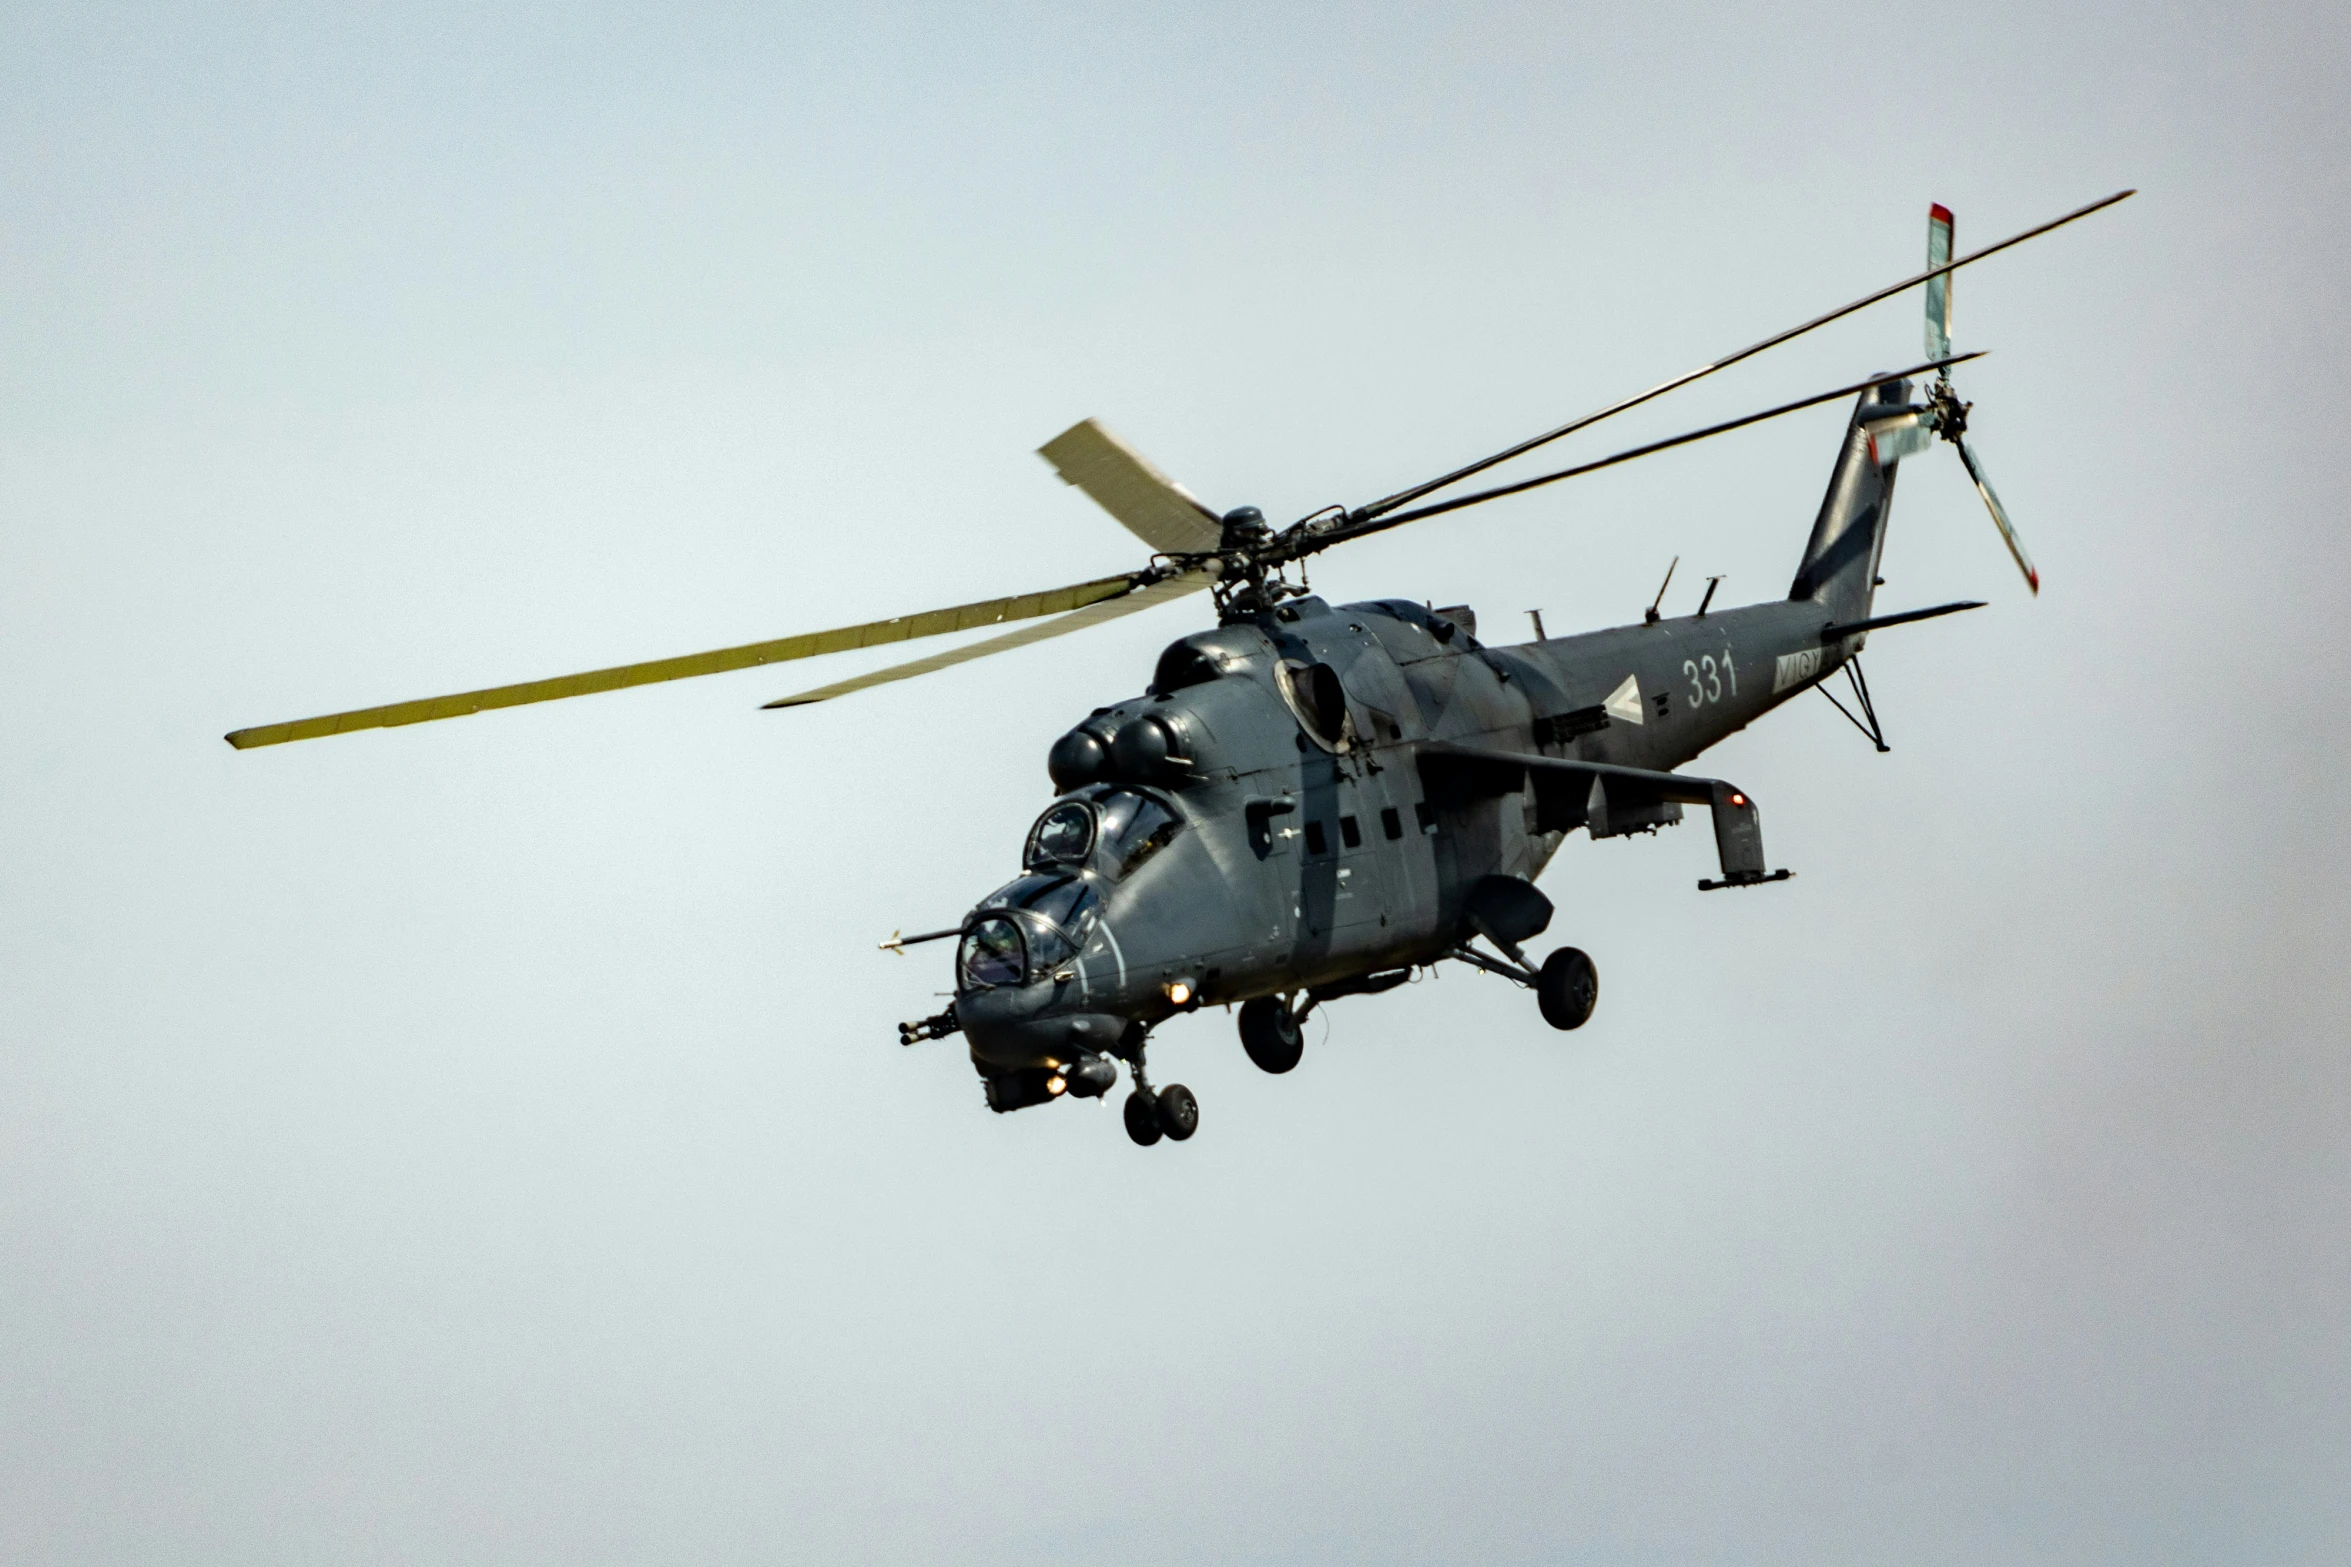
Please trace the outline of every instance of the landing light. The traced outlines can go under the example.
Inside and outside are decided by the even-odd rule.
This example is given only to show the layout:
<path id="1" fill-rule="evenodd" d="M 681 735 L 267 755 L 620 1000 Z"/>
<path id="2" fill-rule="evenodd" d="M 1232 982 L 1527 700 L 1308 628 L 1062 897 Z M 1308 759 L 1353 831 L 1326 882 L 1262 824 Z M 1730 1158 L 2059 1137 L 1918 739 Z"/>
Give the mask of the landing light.
<path id="1" fill-rule="evenodd" d="M 1193 994 L 1193 987 L 1185 980 L 1170 981 L 1166 988 L 1166 994 L 1171 1003 L 1177 1006 L 1185 1006 L 1191 1001 Z"/>
<path id="2" fill-rule="evenodd" d="M 1055 1075 L 1047 1079 L 1045 1086 L 1049 1095 L 1060 1095 L 1066 1090 L 1066 1079 L 1059 1075 Z"/>
<path id="3" fill-rule="evenodd" d="M 1729 803 L 1736 807 L 1744 808 L 1747 803 L 1746 797 L 1742 793 L 1734 791 L 1729 797 Z"/>

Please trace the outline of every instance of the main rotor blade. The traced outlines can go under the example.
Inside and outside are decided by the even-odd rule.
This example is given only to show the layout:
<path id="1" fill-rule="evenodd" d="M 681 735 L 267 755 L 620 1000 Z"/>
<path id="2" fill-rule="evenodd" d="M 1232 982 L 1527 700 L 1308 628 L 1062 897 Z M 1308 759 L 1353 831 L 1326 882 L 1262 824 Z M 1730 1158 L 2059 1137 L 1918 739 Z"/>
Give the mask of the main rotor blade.
<path id="1" fill-rule="evenodd" d="M 788 708 L 825 701 L 883 684 L 892 683 L 1095 626 L 1207 588 L 1216 579 L 1205 572 L 1185 572 L 1115 599 L 1100 601 L 1050 621 L 956 649 L 795 694 L 762 705 L 764 709 Z"/>
<path id="2" fill-rule="evenodd" d="M 1493 455 L 1370 504 L 1355 515 L 1374 519 L 1452 484 L 1712 374 L 1892 296 L 2065 225 L 2135 195 L 2135 190 L 2126 189 L 1956 260 L 1950 260 L 1798 325 Z"/>
<path id="3" fill-rule="evenodd" d="M 239 750 L 366 729 L 404 725 L 648 684 L 706 675 L 1079 610 L 1131 594 L 1143 578 L 1119 576 L 1023 595 L 1017 595 L 763 642 L 528 682 L 240 729 L 223 737 Z"/>
<path id="4" fill-rule="evenodd" d="M 1079 488 L 1126 528 L 1157 551 L 1178 554 L 1217 550 L 1222 540 L 1222 520 L 1195 497 L 1106 430 L 1091 417 L 1070 428 L 1038 450 L 1065 482 Z"/>
<path id="5" fill-rule="evenodd" d="M 1988 481 L 1981 465 L 1965 439 L 1961 438 L 1956 443 L 1963 462 L 1993 518 L 2006 545 L 2034 595 L 2039 591 L 2038 574 L 2004 508 Z"/>
<path id="6" fill-rule="evenodd" d="M 1386 516 L 1347 529 L 1305 539 L 1296 547 L 1296 555 L 1310 554 L 1351 539 L 1537 488 L 1863 392 L 1890 380 L 1905 379 L 1985 356 L 1986 351 L 1979 351 L 1917 365 L 1901 371 L 1873 375 L 1868 379 L 1766 410 L 1626 450 L 1576 466 Z"/>

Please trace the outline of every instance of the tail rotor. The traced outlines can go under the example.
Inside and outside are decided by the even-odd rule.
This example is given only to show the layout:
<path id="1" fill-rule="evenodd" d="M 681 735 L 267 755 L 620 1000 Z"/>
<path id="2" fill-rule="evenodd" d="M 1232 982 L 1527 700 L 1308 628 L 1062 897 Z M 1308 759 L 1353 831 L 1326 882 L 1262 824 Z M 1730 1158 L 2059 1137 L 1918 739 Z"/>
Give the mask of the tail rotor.
<path id="1" fill-rule="evenodd" d="M 2032 592 L 2039 594 L 2038 573 L 2004 507 L 1990 483 L 1981 462 L 1965 438 L 1967 416 L 1972 404 L 1960 400 L 1952 384 L 1949 364 L 1944 365 L 1928 395 L 1929 411 L 1924 421 L 1955 447 L 2012 557 Z M 1951 357 L 1952 273 L 1945 271 L 1927 281 L 1925 299 L 1925 346 L 1930 360 L 1946 360 Z M 1946 267 L 1954 252 L 1954 215 L 1938 203 L 1929 208 L 1928 270 Z"/>

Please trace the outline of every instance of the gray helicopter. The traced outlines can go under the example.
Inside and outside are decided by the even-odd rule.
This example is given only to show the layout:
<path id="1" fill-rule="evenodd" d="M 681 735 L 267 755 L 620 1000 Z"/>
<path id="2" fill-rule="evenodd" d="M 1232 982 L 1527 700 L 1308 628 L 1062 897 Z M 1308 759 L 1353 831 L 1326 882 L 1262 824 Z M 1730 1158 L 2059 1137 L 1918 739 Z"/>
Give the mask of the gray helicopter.
<path id="1" fill-rule="evenodd" d="M 1927 270 L 1568 424 L 1361 508 L 1328 508 L 1277 532 L 1253 506 L 1215 513 L 1090 419 L 1057 436 L 1040 455 L 1156 552 L 1142 570 L 1089 583 L 728 649 L 231 732 L 238 749 L 429 720 L 1018 621 L 1032 622 L 1000 636 L 776 700 L 770 709 L 807 705 L 1082 629 L 1200 591 L 1212 594 L 1219 624 L 1167 647 L 1144 694 L 1095 710 L 1050 747 L 1054 799 L 1028 832 L 1020 874 L 951 927 L 882 944 L 956 941 L 954 1000 L 939 1014 L 899 1025 L 902 1045 L 961 1034 L 995 1112 L 1109 1094 L 1127 1064 L 1126 1130 L 1139 1145 L 1193 1136 L 1200 1108 L 1182 1084 L 1152 1087 L 1145 1060 L 1151 1029 L 1177 1014 L 1236 1003 L 1243 1049 L 1267 1073 L 1300 1063 L 1303 1019 L 1329 1000 L 1390 990 L 1426 966 L 1456 960 L 1527 986 L 1552 1027 L 1580 1028 L 1599 998 L 1594 961 L 1574 946 L 1528 956 L 1554 911 L 1534 882 L 1572 831 L 1597 839 L 1655 831 L 1707 806 L 1721 868 L 1700 890 L 1748 888 L 1788 878 L 1765 859 L 1756 804 L 1739 786 L 1677 770 L 1780 703 L 1818 687 L 1883 751 L 1885 743 L 1858 659 L 1870 632 L 1982 606 L 1974 601 L 1875 615 L 1874 592 L 1899 465 L 1940 439 L 1955 446 L 2028 586 L 2039 577 L 1965 435 L 1968 408 L 1953 388 L 1950 325 L 1953 271 L 2127 198 L 2125 190 L 1966 256 L 1953 255 L 1951 213 L 1931 208 Z M 1695 614 L 1570 636 L 1488 646 L 1470 609 L 1387 600 L 1330 606 L 1291 572 L 1332 546 L 1849 396 L 1857 399 L 1787 598 L 1714 612 L 1712 583 Z M 1925 363 L 1555 472 L 1431 500 L 1473 476 L 1914 286 L 1926 289 Z M 1821 684 L 1842 671 L 1853 708 Z"/>

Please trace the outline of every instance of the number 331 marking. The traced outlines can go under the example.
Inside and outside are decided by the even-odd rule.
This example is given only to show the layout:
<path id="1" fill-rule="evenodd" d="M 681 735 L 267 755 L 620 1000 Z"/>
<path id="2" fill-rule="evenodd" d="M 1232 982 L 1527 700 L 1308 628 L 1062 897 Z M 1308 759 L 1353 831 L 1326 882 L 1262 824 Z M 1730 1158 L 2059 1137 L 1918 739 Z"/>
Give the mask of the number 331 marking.
<path id="1" fill-rule="evenodd" d="M 1724 676 L 1728 675 L 1730 695 L 1737 696 L 1736 670 L 1727 647 L 1719 662 L 1711 653 L 1695 660 L 1685 660 L 1683 668 L 1692 685 L 1689 703 L 1694 707 L 1720 702 L 1724 693 Z"/>

